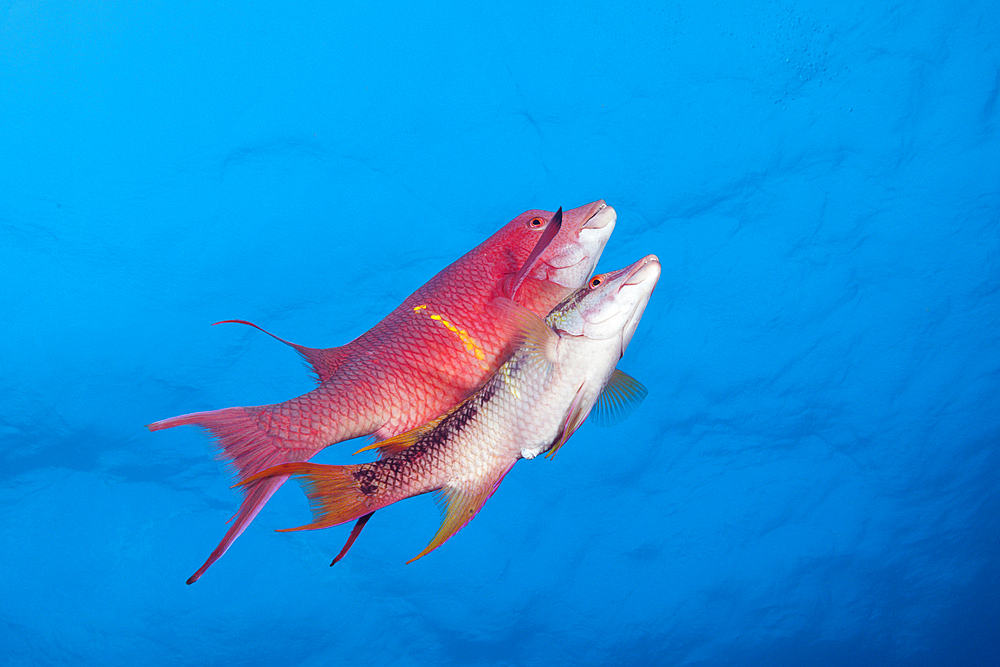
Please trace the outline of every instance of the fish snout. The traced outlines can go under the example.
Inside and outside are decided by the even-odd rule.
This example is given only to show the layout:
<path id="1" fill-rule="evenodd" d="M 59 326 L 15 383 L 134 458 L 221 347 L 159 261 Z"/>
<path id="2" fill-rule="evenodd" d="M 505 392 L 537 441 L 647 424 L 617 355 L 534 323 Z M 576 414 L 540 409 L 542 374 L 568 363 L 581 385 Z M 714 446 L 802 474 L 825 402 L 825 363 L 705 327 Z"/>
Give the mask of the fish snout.
<path id="1" fill-rule="evenodd" d="M 609 207 L 604 200 L 598 200 L 585 205 L 565 211 L 563 215 L 563 226 L 567 227 L 575 232 L 585 229 L 602 229 L 617 218 L 613 208 Z"/>
<path id="2" fill-rule="evenodd" d="M 588 229 L 602 229 L 610 224 L 613 225 L 616 221 L 617 215 L 614 208 L 607 205 L 604 200 L 599 200 L 590 204 L 580 208 L 585 210 L 582 216 L 583 222 L 582 227 Z"/>
<path id="3" fill-rule="evenodd" d="M 648 280 L 652 280 L 654 284 L 659 278 L 661 271 L 661 266 L 656 255 L 650 254 L 636 262 L 631 266 L 624 282 L 622 286 L 638 285 Z"/>

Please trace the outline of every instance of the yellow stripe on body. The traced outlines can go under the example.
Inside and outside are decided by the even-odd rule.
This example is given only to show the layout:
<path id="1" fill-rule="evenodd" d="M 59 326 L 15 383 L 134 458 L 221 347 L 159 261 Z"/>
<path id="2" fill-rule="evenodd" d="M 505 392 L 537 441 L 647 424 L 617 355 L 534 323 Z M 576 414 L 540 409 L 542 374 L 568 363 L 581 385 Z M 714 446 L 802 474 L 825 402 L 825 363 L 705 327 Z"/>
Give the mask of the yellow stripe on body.
<path id="1" fill-rule="evenodd" d="M 485 352 L 472 336 L 466 330 L 461 329 L 445 319 L 441 315 L 427 311 L 432 320 L 441 322 L 449 331 L 456 334 L 467 351 L 479 361 L 481 367 L 485 370 L 491 369 L 485 362 Z M 427 309 L 427 304 L 422 304 L 413 308 L 415 313 L 419 313 Z"/>

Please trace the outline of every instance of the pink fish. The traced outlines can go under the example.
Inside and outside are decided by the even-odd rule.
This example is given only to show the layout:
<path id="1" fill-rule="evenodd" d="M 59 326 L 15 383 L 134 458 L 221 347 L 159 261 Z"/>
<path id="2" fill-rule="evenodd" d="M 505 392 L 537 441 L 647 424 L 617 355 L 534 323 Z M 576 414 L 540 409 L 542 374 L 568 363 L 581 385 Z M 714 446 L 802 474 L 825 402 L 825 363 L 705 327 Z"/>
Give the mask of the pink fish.
<path id="1" fill-rule="evenodd" d="M 249 478 L 246 483 L 289 474 L 298 476 L 313 506 L 314 522 L 293 530 L 324 528 L 362 517 L 404 498 L 435 491 L 444 511 L 444 522 L 428 546 L 413 561 L 440 546 L 473 518 L 517 461 L 557 451 L 593 411 L 607 424 L 622 418 L 647 395 L 641 384 L 616 368 L 634 333 L 660 275 L 660 263 L 652 254 L 621 270 L 598 276 L 557 305 L 543 321 L 537 314 L 509 300 L 497 299 L 496 304 L 517 328 L 519 343 L 512 355 L 480 389 L 449 412 L 416 429 L 373 445 L 384 456 L 376 462 L 354 465 L 282 464 Z"/>
<path id="2" fill-rule="evenodd" d="M 216 440 L 220 458 L 229 462 L 242 481 L 274 465 L 306 461 L 330 444 L 369 434 L 381 441 L 414 428 L 455 406 L 479 387 L 501 365 L 512 350 L 511 334 L 488 305 L 497 297 L 507 297 L 541 317 L 590 277 L 617 219 L 613 209 L 600 200 L 564 213 L 530 210 L 513 219 L 491 237 L 441 271 L 369 331 L 341 347 L 316 349 L 277 339 L 295 348 L 312 366 L 320 384 L 313 391 L 281 403 L 192 413 L 148 424 L 151 431 L 192 424 L 207 429 Z M 192 584 L 229 548 L 288 476 L 277 475 L 242 485 L 244 500 L 223 540 L 187 583 Z M 341 555 L 345 552 L 368 519 L 360 519 Z"/>

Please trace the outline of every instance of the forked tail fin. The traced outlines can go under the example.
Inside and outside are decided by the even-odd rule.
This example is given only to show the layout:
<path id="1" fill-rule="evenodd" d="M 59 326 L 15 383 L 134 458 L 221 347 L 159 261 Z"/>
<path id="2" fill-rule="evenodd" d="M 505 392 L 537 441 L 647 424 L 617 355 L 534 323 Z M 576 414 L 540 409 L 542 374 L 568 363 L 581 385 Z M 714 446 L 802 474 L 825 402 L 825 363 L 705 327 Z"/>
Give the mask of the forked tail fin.
<path id="1" fill-rule="evenodd" d="M 219 448 L 219 458 L 230 463 L 242 483 L 244 499 L 225 536 L 203 565 L 186 583 L 192 584 L 216 561 L 221 557 L 253 520 L 264 505 L 288 476 L 272 476 L 249 483 L 245 481 L 257 473 L 276 465 L 307 460 L 326 445 L 323 432 L 293 424 L 291 416 L 296 410 L 284 409 L 287 403 L 267 406 L 239 407 L 183 415 L 149 424 L 148 428 L 153 431 L 184 425 L 194 425 L 206 429 L 214 437 Z"/>
<path id="2" fill-rule="evenodd" d="M 230 520 L 232 524 L 217 547 L 212 552 L 206 562 L 185 582 L 189 585 L 198 580 L 211 565 L 224 555 L 227 550 L 252 521 L 277 489 L 287 480 L 287 476 L 269 478 L 246 486 L 244 499 L 237 514 Z"/>

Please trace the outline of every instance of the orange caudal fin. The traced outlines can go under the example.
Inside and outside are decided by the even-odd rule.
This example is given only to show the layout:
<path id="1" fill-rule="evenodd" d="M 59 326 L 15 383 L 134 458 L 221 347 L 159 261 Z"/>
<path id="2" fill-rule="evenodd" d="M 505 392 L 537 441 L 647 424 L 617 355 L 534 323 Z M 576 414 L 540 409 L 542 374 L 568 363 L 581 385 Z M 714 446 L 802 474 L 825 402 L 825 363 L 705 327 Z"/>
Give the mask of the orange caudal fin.
<path id="1" fill-rule="evenodd" d="M 301 485 L 309 500 L 313 514 L 313 522 L 299 527 L 279 530 L 283 532 L 327 528 L 371 514 L 382 505 L 361 491 L 361 481 L 353 474 L 364 465 L 350 465 L 344 466 L 307 463 L 285 463 L 265 470 L 252 476 L 236 486 L 248 485 L 272 478 L 294 476 Z M 354 534 L 347 547 L 353 542 Z"/>
<path id="2" fill-rule="evenodd" d="M 257 325 L 248 321 L 235 319 L 216 322 L 213 326 L 225 323 L 238 323 L 252 327 L 293 348 L 308 362 L 319 383 L 330 379 L 340 364 L 344 356 L 344 351 L 342 347 L 322 348 L 312 348 L 296 344 L 279 337 Z"/>

